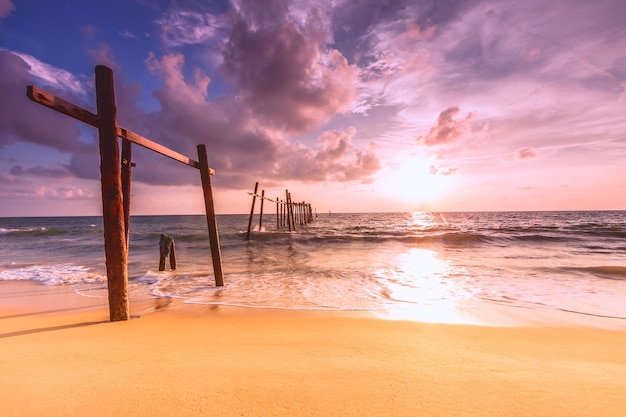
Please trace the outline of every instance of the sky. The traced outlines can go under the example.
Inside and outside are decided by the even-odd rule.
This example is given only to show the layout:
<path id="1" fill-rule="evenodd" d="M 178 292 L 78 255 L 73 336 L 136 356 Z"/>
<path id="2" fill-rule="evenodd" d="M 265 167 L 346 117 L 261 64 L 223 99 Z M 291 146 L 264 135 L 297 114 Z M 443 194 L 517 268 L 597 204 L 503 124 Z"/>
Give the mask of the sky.
<path id="1" fill-rule="evenodd" d="M 206 144 L 210 166 L 217 171 L 212 181 L 217 214 L 249 212 L 254 182 L 272 198 L 281 197 L 288 188 L 294 201 L 308 201 L 319 212 L 469 211 L 500 210 L 626 210 L 626 4 L 623 0 L 329 0 L 312 1 L 290 0 L 92 0 L 88 1 L 0 0 L 0 216 L 100 215 L 102 211 L 97 130 L 27 99 L 26 85 L 34 85 L 95 113 L 94 66 L 105 65 L 114 70 L 118 125 L 197 160 L 196 145 Z M 134 145 L 130 214 L 201 214 L 204 210 L 198 170 Z"/>

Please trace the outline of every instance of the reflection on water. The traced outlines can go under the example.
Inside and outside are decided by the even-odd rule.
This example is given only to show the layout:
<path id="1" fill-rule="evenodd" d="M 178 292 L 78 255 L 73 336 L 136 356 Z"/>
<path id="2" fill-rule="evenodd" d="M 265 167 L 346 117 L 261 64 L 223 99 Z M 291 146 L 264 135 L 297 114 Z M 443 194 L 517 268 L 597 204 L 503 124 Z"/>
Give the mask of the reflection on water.
<path id="1" fill-rule="evenodd" d="M 471 296 L 470 292 L 460 286 L 454 277 L 461 275 L 452 265 L 450 261 L 443 259 L 439 253 L 428 249 L 412 248 L 407 251 L 399 254 L 395 262 L 397 266 L 379 272 L 382 277 L 387 277 L 386 285 L 390 290 L 390 299 L 395 302 L 389 305 L 385 312 L 385 316 L 397 319 L 409 319 L 430 322 L 462 323 L 467 322 L 467 318 L 463 317 L 460 306 L 463 300 Z"/>

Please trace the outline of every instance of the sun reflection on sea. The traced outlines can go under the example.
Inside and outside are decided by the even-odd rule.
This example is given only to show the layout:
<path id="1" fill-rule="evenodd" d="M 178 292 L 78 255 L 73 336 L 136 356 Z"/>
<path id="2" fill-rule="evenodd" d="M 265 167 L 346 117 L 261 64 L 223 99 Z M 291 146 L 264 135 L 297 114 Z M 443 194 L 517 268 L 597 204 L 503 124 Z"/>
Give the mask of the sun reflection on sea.
<path id="1" fill-rule="evenodd" d="M 433 323 L 471 323 L 470 317 L 465 317 L 461 308 L 461 301 L 470 297 L 469 293 L 458 285 L 454 277 L 459 275 L 459 271 L 446 260 L 441 258 L 437 251 L 420 248 L 411 248 L 397 257 L 395 270 L 387 271 L 388 276 L 386 284 L 389 289 L 389 298 L 395 302 L 387 310 L 385 315 L 392 319 L 411 320 Z"/>

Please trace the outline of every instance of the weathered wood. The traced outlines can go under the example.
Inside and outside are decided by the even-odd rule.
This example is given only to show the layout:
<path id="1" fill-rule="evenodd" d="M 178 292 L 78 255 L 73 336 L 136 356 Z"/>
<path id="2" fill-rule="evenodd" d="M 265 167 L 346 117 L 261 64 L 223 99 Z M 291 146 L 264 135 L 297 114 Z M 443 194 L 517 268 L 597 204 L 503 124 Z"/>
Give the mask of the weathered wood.
<path id="1" fill-rule="evenodd" d="M 222 267 L 222 261 L 218 230 L 213 198 L 211 185 L 210 172 L 207 155 L 206 146 L 202 144 L 197 146 L 198 157 L 200 165 L 200 172 L 206 210 L 207 222 L 209 233 L 210 247 L 216 286 L 224 286 L 224 281 Z"/>
<path id="2" fill-rule="evenodd" d="M 52 94 L 31 85 L 27 87 L 27 95 L 31 100 L 97 128 L 99 127 L 100 121 L 100 115 L 96 115 L 82 108 L 57 97 Z M 156 152 L 180 162 L 198 169 L 200 168 L 199 162 L 157 143 L 123 127 L 117 125 L 116 134 L 121 138 Z M 211 175 L 215 175 L 215 171 L 210 169 Z"/>
<path id="3" fill-rule="evenodd" d="M 168 157 L 177 161 L 200 170 L 200 163 L 186 156 L 148 139 L 136 133 L 122 127 L 118 127 L 118 136 L 146 148 Z M 210 175 L 215 175 L 215 171 L 211 168 L 209 168 Z"/>
<path id="4" fill-rule="evenodd" d="M 248 195 L 257 197 L 257 198 L 274 203 L 277 202 L 274 200 L 269 198 L 262 195 L 257 194 L 259 193 L 248 192 Z"/>
<path id="5" fill-rule="evenodd" d="M 296 231 L 296 225 L 294 215 L 294 204 L 291 197 L 291 193 L 287 192 L 287 196 L 288 204 L 287 202 L 288 218 L 288 222 L 291 226 L 290 225 L 289 231 Z"/>
<path id="6" fill-rule="evenodd" d="M 265 198 L 265 190 L 262 190 L 261 201 L 260 208 L 259 227 L 259 232 L 262 231 L 263 213 L 264 204 Z"/>
<path id="7" fill-rule="evenodd" d="M 115 321 L 126 320 L 130 319 L 128 292 L 127 259 L 127 250 L 122 201 L 121 174 L 119 148 L 117 136 L 117 126 L 113 74 L 110 68 L 98 65 L 95 70 L 96 82 L 96 96 L 99 122 L 99 143 L 101 163 L 101 183 L 105 248 L 109 302 L 110 320 Z"/>
<path id="8" fill-rule="evenodd" d="M 247 231 L 246 240 L 249 240 L 250 236 L 251 229 L 253 216 L 254 212 L 255 202 L 256 200 L 258 187 L 259 183 L 257 182 L 256 181 L 253 195 L 252 204 L 249 219 L 248 227 Z"/>
<path id="9" fill-rule="evenodd" d="M 29 99 L 64 114 L 86 123 L 94 127 L 99 128 L 100 117 L 82 108 L 64 100 L 34 86 L 30 85 L 27 88 L 27 95 Z"/>
<path id="10" fill-rule="evenodd" d="M 130 198 L 132 157 L 132 145 L 130 141 L 122 139 L 121 181 L 123 204 L 123 208 L 125 231 L 125 239 L 128 252 L 130 231 Z"/>
<path id="11" fill-rule="evenodd" d="M 210 175 L 214 175 L 215 171 L 209 167 L 204 145 L 198 145 L 198 155 L 205 160 L 196 161 L 117 125 L 113 75 L 112 70 L 103 66 L 97 66 L 95 70 L 96 78 L 96 101 L 98 115 L 68 102 L 34 86 L 27 86 L 27 97 L 33 101 L 76 119 L 99 129 L 99 141 L 101 164 L 101 184 L 105 249 L 110 317 L 111 321 L 126 320 L 130 317 L 128 293 L 128 255 L 130 220 L 130 178 L 132 163 L 132 153 L 131 142 L 200 170 L 207 214 L 207 218 L 216 285 L 223 286 L 223 276 L 221 264 L 221 255 L 210 180 Z M 176 269 L 175 250 L 173 246 L 170 255 L 170 265 Z M 120 163 L 118 136 L 123 139 L 121 164 Z"/>
<path id="12" fill-rule="evenodd" d="M 170 266 L 172 270 L 176 270 L 177 266 L 177 263 L 175 250 L 175 246 L 172 242 L 172 245 L 169 258 L 170 262 Z"/>
<path id="13" fill-rule="evenodd" d="M 279 205 L 280 205 L 278 197 L 277 196 L 276 203 L 276 225 L 277 231 L 280 227 L 279 214 Z"/>
<path id="14" fill-rule="evenodd" d="M 161 234 L 159 244 L 160 253 L 159 266 L 159 271 L 165 271 L 165 264 L 167 257 L 169 257 L 171 270 L 175 270 L 177 266 L 175 251 L 175 246 L 173 238 L 165 234 Z"/>

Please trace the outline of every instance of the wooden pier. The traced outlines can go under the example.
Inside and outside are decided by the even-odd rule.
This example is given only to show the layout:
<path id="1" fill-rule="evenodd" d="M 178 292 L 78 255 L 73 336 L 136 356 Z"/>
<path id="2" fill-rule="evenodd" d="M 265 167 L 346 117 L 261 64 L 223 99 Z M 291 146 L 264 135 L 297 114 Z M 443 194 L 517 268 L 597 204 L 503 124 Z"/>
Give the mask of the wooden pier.
<path id="1" fill-rule="evenodd" d="M 276 230 L 280 230 L 286 228 L 290 231 L 296 231 L 297 227 L 306 226 L 314 220 L 312 205 L 306 201 L 298 202 L 293 202 L 290 191 L 285 189 L 285 199 L 283 200 L 278 197 L 276 199 L 272 199 L 265 196 L 265 190 L 262 190 L 260 196 L 258 193 L 258 182 L 255 182 L 254 192 L 248 192 L 252 197 L 252 201 L 247 231 L 246 240 L 249 240 L 252 226 L 255 204 L 258 197 L 261 201 L 260 205 L 259 226 L 259 231 L 261 231 L 263 226 L 263 202 L 266 201 L 276 204 Z"/>
<path id="2" fill-rule="evenodd" d="M 99 137 L 102 204 L 110 320 L 115 321 L 130 319 L 128 291 L 128 250 L 130 222 L 130 185 L 131 169 L 134 165 L 131 161 L 131 143 L 139 145 L 199 170 L 204 197 L 211 253 L 216 286 L 224 286 L 221 253 L 210 176 L 215 174 L 214 170 L 209 168 L 206 147 L 202 144 L 197 146 L 198 157 L 197 161 L 141 136 L 118 125 L 117 120 L 113 73 L 110 68 L 100 65 L 95 67 L 95 78 L 97 113 L 95 114 L 31 85 L 27 86 L 27 95 L 31 100 L 99 129 Z M 118 137 L 122 139 L 122 153 L 120 157 Z"/>

